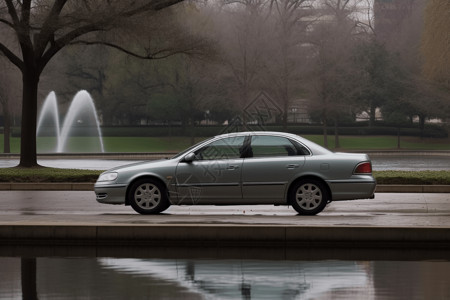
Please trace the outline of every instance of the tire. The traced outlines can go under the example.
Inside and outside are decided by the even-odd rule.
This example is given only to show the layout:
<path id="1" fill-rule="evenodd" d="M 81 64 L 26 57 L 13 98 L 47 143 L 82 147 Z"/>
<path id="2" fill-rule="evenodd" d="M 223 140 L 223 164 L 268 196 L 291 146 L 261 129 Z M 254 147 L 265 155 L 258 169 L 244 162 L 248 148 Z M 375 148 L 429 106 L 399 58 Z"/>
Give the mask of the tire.
<path id="1" fill-rule="evenodd" d="M 304 179 L 306 180 L 301 180 L 294 184 L 290 192 L 289 197 L 289 202 L 297 212 L 301 215 L 315 215 L 321 212 L 325 207 L 328 202 L 329 198 L 328 192 L 324 183 L 318 180 L 312 179 Z"/>
<path id="2" fill-rule="evenodd" d="M 141 214 L 157 214 L 167 209 L 170 205 L 168 198 L 167 190 L 164 185 L 157 181 L 153 179 L 149 178 L 140 179 L 133 183 L 129 190 L 128 196 L 128 200 L 133 209 L 137 212 Z"/>

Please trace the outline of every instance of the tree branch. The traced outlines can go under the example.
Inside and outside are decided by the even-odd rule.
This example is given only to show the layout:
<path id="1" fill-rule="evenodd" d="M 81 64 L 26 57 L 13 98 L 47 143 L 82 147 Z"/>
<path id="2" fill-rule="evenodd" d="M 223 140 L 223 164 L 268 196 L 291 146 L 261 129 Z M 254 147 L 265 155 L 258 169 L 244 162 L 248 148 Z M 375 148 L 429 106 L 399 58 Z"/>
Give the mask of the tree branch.
<path id="1" fill-rule="evenodd" d="M 136 58 L 148 60 L 153 59 L 162 59 L 178 54 L 193 54 L 196 49 L 193 47 L 189 47 L 182 49 L 173 49 L 175 50 L 167 49 L 162 49 L 145 55 L 134 52 L 123 47 L 119 45 L 107 42 L 95 41 L 75 41 L 68 44 L 71 45 L 101 45 L 109 47 L 120 51 L 126 54 Z"/>
<path id="2" fill-rule="evenodd" d="M 23 61 L 12 52 L 2 43 L 0 43 L 0 52 L 2 52 L 8 59 L 11 62 L 15 65 L 21 70 L 23 70 L 24 66 Z"/>
<path id="3" fill-rule="evenodd" d="M 154 1 L 150 1 L 150 3 L 140 6 L 120 14 L 120 17 L 129 17 L 142 13 L 152 10 L 157 11 L 167 7 L 172 6 L 180 2 L 185 1 L 183 0 L 152 0 Z"/>
<path id="4" fill-rule="evenodd" d="M 78 37 L 88 33 L 98 31 L 102 29 L 96 24 L 89 24 L 84 26 L 77 28 L 60 38 L 56 40 L 52 41 L 51 45 L 43 54 L 41 58 L 39 68 L 42 70 L 52 57 L 65 46 L 70 44 L 70 42 Z"/>
<path id="5" fill-rule="evenodd" d="M 8 8 L 8 12 L 10 15 L 12 19 L 14 25 L 17 26 L 18 26 L 20 22 L 17 14 L 16 9 L 14 5 L 11 0 L 5 0 Z"/>
<path id="6" fill-rule="evenodd" d="M 14 24 L 5 19 L 0 19 L 0 23 L 3 23 L 7 25 L 12 28 L 14 28 Z"/>
<path id="7" fill-rule="evenodd" d="M 156 11 L 183 1 L 184 0 L 154 0 L 149 3 L 137 7 L 118 14 L 114 14 L 110 16 L 105 20 L 102 20 L 84 25 L 74 29 L 61 37 L 53 41 L 51 45 L 42 55 L 39 68 L 42 70 L 54 55 L 66 45 L 73 44 L 72 41 L 85 34 L 98 31 L 105 30 L 106 26 L 114 22 L 120 18 L 125 18 L 129 17 L 153 10 Z M 66 0 L 58 1 L 60 5 L 64 6 Z M 116 45 L 109 45 L 113 47 L 120 48 Z M 92 44 L 103 44 L 98 42 Z M 131 51 L 129 54 L 134 55 Z"/>
<path id="8" fill-rule="evenodd" d="M 21 17 L 21 23 L 27 26 L 29 25 L 31 9 L 31 0 L 24 0 L 22 4 Z"/>
<path id="9" fill-rule="evenodd" d="M 58 22 L 59 16 L 63 8 L 67 1 L 68 0 L 56 0 L 51 10 L 44 23 L 40 32 L 35 39 L 35 47 L 37 52 L 37 56 L 40 57 L 44 53 L 47 43 L 52 42 L 53 40 L 54 34 L 58 27 L 56 26 Z"/>

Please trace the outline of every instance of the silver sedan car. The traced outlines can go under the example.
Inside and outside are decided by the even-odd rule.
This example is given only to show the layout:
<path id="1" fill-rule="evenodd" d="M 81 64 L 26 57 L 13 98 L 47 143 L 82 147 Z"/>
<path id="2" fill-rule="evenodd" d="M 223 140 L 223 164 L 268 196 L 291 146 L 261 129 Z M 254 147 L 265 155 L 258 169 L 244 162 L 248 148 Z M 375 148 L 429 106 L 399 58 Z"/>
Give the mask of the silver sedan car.
<path id="1" fill-rule="evenodd" d="M 373 198 L 376 182 L 372 175 L 371 162 L 367 154 L 334 153 L 308 140 L 293 134 L 277 132 L 241 132 L 216 136 L 199 143 L 169 159 L 164 160 L 143 162 L 110 169 L 100 175 L 95 185 L 96 200 L 101 203 L 130 205 L 137 212 L 143 214 L 155 214 L 164 211 L 171 205 L 251 205 L 255 204 L 290 205 L 301 215 L 314 215 L 322 211 L 330 201 L 361 199 Z"/>

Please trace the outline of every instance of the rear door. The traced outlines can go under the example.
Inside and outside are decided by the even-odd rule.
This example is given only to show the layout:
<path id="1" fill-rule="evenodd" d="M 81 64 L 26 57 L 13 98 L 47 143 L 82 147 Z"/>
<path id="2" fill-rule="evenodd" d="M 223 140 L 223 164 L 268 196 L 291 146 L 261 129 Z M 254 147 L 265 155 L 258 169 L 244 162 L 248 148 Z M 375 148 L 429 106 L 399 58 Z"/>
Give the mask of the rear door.
<path id="1" fill-rule="evenodd" d="M 305 158 L 305 154 L 310 152 L 303 152 L 296 143 L 285 137 L 280 136 L 260 135 L 254 135 L 251 139 L 251 150 L 248 158 L 244 159 L 242 174 L 242 184 L 243 198 L 249 203 L 273 203 L 273 200 L 283 203 L 285 202 L 285 193 L 287 186 L 300 171 L 304 164 Z"/>

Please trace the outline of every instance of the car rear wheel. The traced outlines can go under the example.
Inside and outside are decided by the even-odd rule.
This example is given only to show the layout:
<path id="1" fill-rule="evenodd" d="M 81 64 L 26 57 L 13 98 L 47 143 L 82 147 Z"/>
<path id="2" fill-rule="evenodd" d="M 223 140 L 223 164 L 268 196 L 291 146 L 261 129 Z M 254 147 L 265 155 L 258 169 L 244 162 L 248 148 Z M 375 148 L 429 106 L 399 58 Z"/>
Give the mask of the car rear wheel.
<path id="1" fill-rule="evenodd" d="M 296 183 L 291 190 L 289 197 L 290 203 L 297 212 L 302 215 L 315 215 L 321 212 L 325 207 L 327 203 L 329 198 L 327 190 L 324 183 L 318 180 L 312 179 L 308 179 L 306 180 L 302 180 Z"/>
<path id="2" fill-rule="evenodd" d="M 135 211 L 141 214 L 156 214 L 161 212 L 167 209 L 170 205 L 167 194 L 167 190 L 162 184 L 155 180 L 150 178 L 145 178 L 137 181 L 132 185 L 129 191 L 128 198 L 130 204 Z"/>

